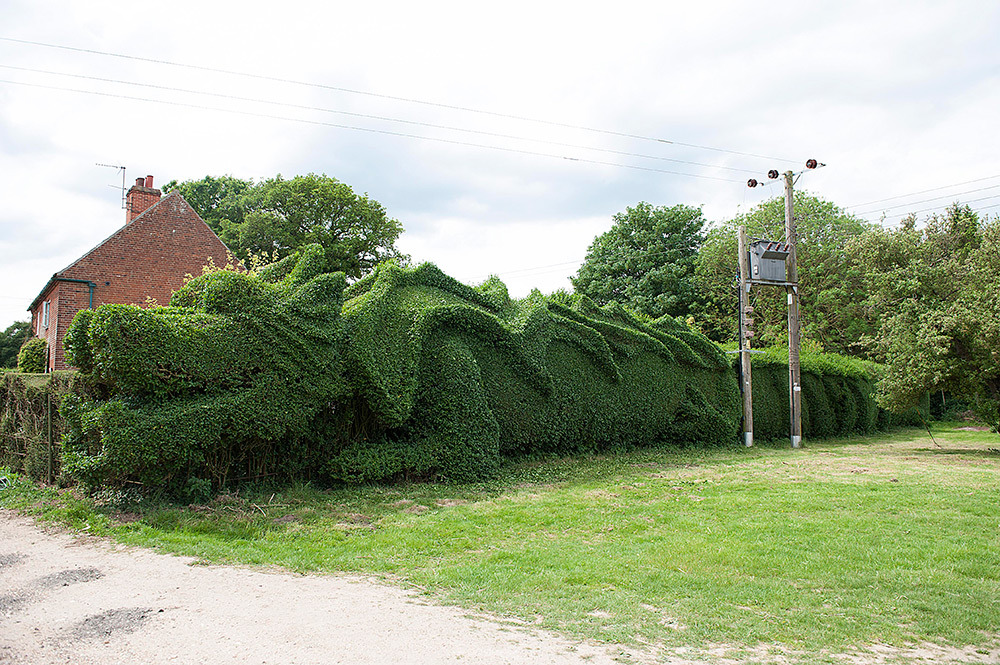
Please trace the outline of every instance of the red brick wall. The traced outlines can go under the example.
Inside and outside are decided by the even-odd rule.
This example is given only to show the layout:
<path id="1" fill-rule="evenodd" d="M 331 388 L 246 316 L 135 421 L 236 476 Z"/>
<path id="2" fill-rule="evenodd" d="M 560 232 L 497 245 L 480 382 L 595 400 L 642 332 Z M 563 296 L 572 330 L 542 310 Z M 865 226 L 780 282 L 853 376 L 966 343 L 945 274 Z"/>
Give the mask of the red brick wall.
<path id="1" fill-rule="evenodd" d="M 53 350 L 57 348 L 62 339 L 59 333 L 58 316 L 60 299 L 60 283 L 54 283 L 39 301 L 37 306 L 32 311 L 32 330 L 35 336 L 45 339 L 48 345 L 48 369 L 52 370 L 54 366 Z M 48 326 L 44 326 L 44 304 L 47 300 L 50 304 Z"/>
<path id="2" fill-rule="evenodd" d="M 170 194 L 58 275 L 62 277 L 95 281 L 93 307 L 108 303 L 145 305 L 148 297 L 154 299 L 159 305 L 167 305 L 174 290 L 183 285 L 186 274 L 201 275 L 202 267 L 212 260 L 220 267 L 227 263 L 227 248 L 178 193 Z M 42 303 L 47 298 L 51 303 L 49 331 L 47 335 L 35 326 L 36 334 L 48 338 L 50 346 L 50 369 L 65 369 L 62 342 L 65 331 L 76 312 L 88 306 L 89 290 L 87 284 L 56 281 L 50 289 L 50 295 L 42 298 L 33 312 L 33 322 L 40 320 Z"/>
<path id="3" fill-rule="evenodd" d="M 148 178 L 149 186 L 142 185 L 143 179 L 138 179 L 136 185 L 129 189 L 126 200 L 127 210 L 127 223 L 131 222 L 149 208 L 157 203 L 161 195 L 161 191 L 152 187 L 152 177 Z"/>
<path id="4" fill-rule="evenodd" d="M 86 284 L 56 281 L 49 289 L 47 293 L 32 312 L 32 328 L 36 336 L 46 339 L 49 348 L 48 363 L 48 370 L 67 368 L 64 359 L 63 338 L 73 317 L 79 310 L 87 308 L 89 303 L 89 288 Z M 49 324 L 47 328 L 43 326 L 44 303 L 47 299 L 50 303 Z"/>

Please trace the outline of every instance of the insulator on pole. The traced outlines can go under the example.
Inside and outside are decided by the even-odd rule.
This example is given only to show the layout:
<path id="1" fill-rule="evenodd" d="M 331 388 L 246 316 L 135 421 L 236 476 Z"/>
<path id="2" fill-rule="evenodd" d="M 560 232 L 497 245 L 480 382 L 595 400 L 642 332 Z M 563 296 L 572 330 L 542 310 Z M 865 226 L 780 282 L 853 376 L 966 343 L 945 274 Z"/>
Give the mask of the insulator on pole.
<path id="1" fill-rule="evenodd" d="M 817 168 L 818 164 L 817 160 L 813 159 L 808 159 L 806 162 L 806 167 L 809 169 L 813 169 Z"/>
<path id="2" fill-rule="evenodd" d="M 771 179 L 776 179 L 779 177 L 779 173 L 776 169 L 772 169 L 768 171 L 768 177 Z"/>
<path id="3" fill-rule="evenodd" d="M 757 186 L 759 182 L 755 179 L 751 178 L 747 182 L 748 187 L 753 188 Z"/>

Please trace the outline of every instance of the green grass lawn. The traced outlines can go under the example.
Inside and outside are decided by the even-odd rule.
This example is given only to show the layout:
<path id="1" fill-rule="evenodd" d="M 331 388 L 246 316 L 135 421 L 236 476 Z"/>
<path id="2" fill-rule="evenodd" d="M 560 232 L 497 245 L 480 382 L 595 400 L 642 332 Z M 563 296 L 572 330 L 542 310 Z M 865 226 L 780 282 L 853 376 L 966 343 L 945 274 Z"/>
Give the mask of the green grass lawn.
<path id="1" fill-rule="evenodd" d="M 306 487 L 225 495 L 204 507 L 116 507 L 20 483 L 0 492 L 0 505 L 54 518 L 125 543 L 194 556 L 208 562 L 282 566 L 295 571 L 343 571 L 380 576 L 421 589 L 444 601 L 577 636 L 649 648 L 668 654 L 682 648 L 710 659 L 709 650 L 722 645 L 737 655 L 775 649 L 794 662 L 818 662 L 874 644 L 903 647 L 924 642 L 995 649 L 1000 624 L 1000 438 L 994 433 L 959 430 L 959 424 L 938 424 L 934 433 L 940 448 L 921 430 L 905 430 L 874 438 L 811 443 L 797 452 L 778 445 L 721 451 L 659 451 L 535 462 L 507 469 L 500 480 L 480 485 L 419 484 L 321 491 Z"/>

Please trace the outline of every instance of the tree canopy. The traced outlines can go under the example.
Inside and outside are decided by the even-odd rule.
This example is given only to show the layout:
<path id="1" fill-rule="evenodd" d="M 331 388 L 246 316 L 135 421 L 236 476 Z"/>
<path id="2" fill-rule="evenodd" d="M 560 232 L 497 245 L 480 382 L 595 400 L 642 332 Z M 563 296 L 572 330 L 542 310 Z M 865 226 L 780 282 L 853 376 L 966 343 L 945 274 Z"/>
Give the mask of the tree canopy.
<path id="1" fill-rule="evenodd" d="M 308 174 L 286 180 L 281 175 L 255 183 L 230 176 L 212 177 L 182 182 L 170 181 L 163 189 L 179 191 L 205 221 L 220 237 L 240 260 L 248 261 L 251 256 L 263 256 L 270 260 L 280 260 L 309 244 L 318 243 L 324 250 L 327 271 L 342 271 L 355 279 L 371 271 L 376 264 L 388 258 L 404 258 L 394 245 L 403 230 L 400 221 L 389 217 L 381 204 L 365 195 L 356 195 L 351 187 L 327 175 Z"/>
<path id="2" fill-rule="evenodd" d="M 26 340 L 29 333 L 30 325 L 30 321 L 19 321 L 13 323 L 4 330 L 0 335 L 0 368 L 12 368 L 16 366 L 18 353 L 22 344 Z"/>
<path id="3" fill-rule="evenodd" d="M 866 354 L 860 342 L 862 335 L 872 330 L 872 319 L 863 305 L 865 291 L 863 269 L 845 248 L 846 242 L 874 226 L 870 223 L 847 213 L 834 204 L 804 192 L 795 192 L 793 202 L 793 213 L 796 217 L 798 278 L 800 286 L 800 321 L 802 336 L 828 351 L 858 356 Z M 737 231 L 742 224 L 751 239 L 784 240 L 785 198 L 774 198 L 710 230 L 697 258 L 697 285 L 704 295 L 703 306 L 694 313 L 697 323 L 710 338 L 720 342 L 735 340 L 738 314 L 736 280 L 738 274 Z M 758 336 L 767 345 L 787 345 L 787 307 L 783 290 L 765 287 L 752 290 L 755 326 Z"/>
<path id="4" fill-rule="evenodd" d="M 614 216 L 611 229 L 596 238 L 589 248 L 586 260 L 571 280 L 577 292 L 588 296 L 600 305 L 615 301 L 634 311 L 653 317 L 686 315 L 700 298 L 693 280 L 696 254 L 704 238 L 702 231 L 705 222 L 700 209 L 684 205 L 668 207 L 641 202 Z"/>
<path id="5" fill-rule="evenodd" d="M 875 357 L 887 367 L 879 388 L 880 403 L 896 412 L 912 406 L 926 392 L 940 389 L 973 399 L 981 418 L 995 427 L 1000 423 L 1000 354 L 1000 300 L 997 286 L 1000 282 L 1000 219 L 981 220 L 968 206 L 952 205 L 945 214 L 932 216 L 921 229 L 912 216 L 893 231 L 874 227 L 852 241 L 848 248 L 867 269 L 865 277 L 868 296 L 863 303 L 871 320 L 878 322 L 866 340 Z"/>

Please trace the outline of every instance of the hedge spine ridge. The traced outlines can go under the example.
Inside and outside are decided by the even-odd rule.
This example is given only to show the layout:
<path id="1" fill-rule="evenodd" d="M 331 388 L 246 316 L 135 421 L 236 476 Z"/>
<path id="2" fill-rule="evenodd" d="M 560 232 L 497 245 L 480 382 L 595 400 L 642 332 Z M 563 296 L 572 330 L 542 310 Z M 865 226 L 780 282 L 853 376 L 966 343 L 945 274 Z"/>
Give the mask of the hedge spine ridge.
<path id="1" fill-rule="evenodd" d="M 672 320 L 645 325 L 615 303 L 600 308 L 587 298 L 549 299 L 536 292 L 521 300 L 513 300 L 495 277 L 479 288 L 461 284 L 428 263 L 409 270 L 385 263 L 372 275 L 348 289 L 343 318 L 347 343 L 345 359 L 349 380 L 377 424 L 378 434 L 361 447 L 350 441 L 330 464 L 333 475 L 365 478 L 404 473 L 444 473 L 454 477 L 476 477 L 496 467 L 501 457 L 528 452 L 561 452 L 654 444 L 660 442 L 713 445 L 734 440 L 740 399 L 725 355 L 712 343 Z M 415 468 L 402 463 L 405 441 L 414 445 L 409 459 L 420 461 Z M 459 365 L 466 369 L 460 377 L 447 370 Z M 383 460 L 384 466 L 372 466 L 372 459 Z"/>
<path id="2" fill-rule="evenodd" d="M 566 453 L 660 444 L 717 445 L 735 441 L 740 403 L 735 379 L 720 349 L 672 318 L 644 323 L 614 303 L 601 308 L 582 296 L 548 298 L 537 292 L 514 300 L 498 278 L 475 287 L 454 280 L 429 263 L 408 269 L 389 262 L 348 288 L 342 273 L 323 273 L 322 249 L 313 246 L 256 273 L 216 271 L 192 280 L 175 294 L 169 307 L 104 306 L 77 317 L 66 340 L 102 399 L 67 398 L 62 411 L 67 421 L 66 470 L 92 485 L 133 480 L 182 490 L 190 478 L 212 480 L 218 487 L 233 478 L 280 474 L 356 482 L 408 475 L 474 479 L 490 476 L 507 457 L 544 452 Z"/>

